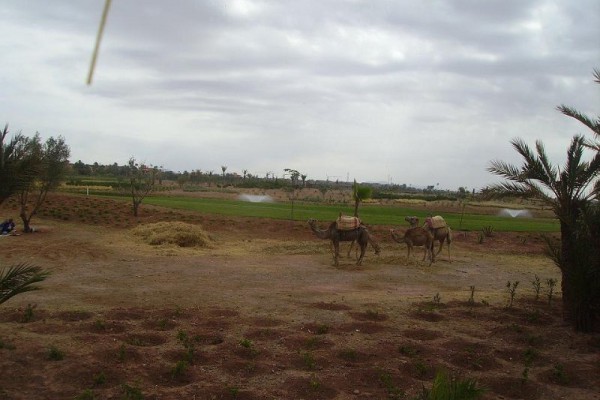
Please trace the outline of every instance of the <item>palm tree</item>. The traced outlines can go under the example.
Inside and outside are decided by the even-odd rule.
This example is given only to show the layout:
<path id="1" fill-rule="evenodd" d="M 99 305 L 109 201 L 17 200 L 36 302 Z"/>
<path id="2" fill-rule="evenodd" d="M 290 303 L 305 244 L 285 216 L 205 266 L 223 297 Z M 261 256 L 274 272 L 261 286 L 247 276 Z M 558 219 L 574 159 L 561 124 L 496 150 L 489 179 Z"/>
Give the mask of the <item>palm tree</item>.
<path id="1" fill-rule="evenodd" d="M 573 322 L 577 330 L 586 331 L 593 329 L 594 320 L 598 311 L 593 304 L 586 304 L 595 296 L 583 292 L 587 290 L 598 291 L 599 270 L 597 262 L 582 261 L 581 251 L 586 249 L 593 250 L 588 246 L 581 247 L 581 243 L 587 241 L 597 242 L 598 238 L 593 236 L 594 230 L 582 230 L 582 226 L 589 222 L 597 203 L 600 193 L 600 154 L 597 143 L 587 140 L 583 135 L 574 135 L 567 151 L 567 161 L 562 168 L 551 165 L 541 141 L 536 142 L 535 153 L 522 139 L 514 139 L 511 143 L 515 149 L 525 160 L 520 168 L 501 161 L 493 161 L 487 171 L 506 179 L 508 181 L 488 187 L 488 194 L 496 197 L 513 196 L 538 198 L 551 207 L 560 222 L 561 243 L 559 248 L 555 248 L 552 252 L 554 259 L 561 270 L 564 313 L 565 319 Z M 594 120 L 564 105 L 557 107 L 559 111 L 582 122 L 593 131 L 597 140 L 599 129 L 600 119 Z M 585 149 L 597 150 L 588 162 L 583 159 Z M 600 83 L 600 71 L 595 71 L 596 82 Z M 582 283 L 593 283 L 591 288 L 580 287 Z"/>
<path id="2" fill-rule="evenodd" d="M 22 263 L 15 266 L 12 266 L 5 270 L 4 269 L 0 271 L 0 305 L 17 294 L 40 289 L 32 284 L 45 280 L 49 274 L 49 272 L 43 271 L 40 267 L 27 265 L 27 264 Z"/>

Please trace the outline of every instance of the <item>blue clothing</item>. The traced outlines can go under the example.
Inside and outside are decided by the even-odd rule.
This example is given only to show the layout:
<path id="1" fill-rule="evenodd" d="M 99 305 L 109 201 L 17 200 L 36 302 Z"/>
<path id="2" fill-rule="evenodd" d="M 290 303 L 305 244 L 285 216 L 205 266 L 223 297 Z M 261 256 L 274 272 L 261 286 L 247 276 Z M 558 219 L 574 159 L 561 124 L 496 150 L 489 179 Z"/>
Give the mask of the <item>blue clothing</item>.
<path id="1" fill-rule="evenodd" d="M 0 226 L 0 233 L 3 234 L 7 234 L 14 230 L 15 226 L 15 223 L 11 220 L 5 220 Z"/>

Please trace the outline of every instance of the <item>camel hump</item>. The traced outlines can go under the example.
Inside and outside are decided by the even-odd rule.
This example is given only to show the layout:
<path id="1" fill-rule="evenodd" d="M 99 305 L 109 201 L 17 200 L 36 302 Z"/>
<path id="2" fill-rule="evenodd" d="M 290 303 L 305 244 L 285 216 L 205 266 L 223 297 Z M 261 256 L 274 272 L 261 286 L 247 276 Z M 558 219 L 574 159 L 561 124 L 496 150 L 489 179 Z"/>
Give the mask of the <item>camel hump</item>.
<path id="1" fill-rule="evenodd" d="M 361 222 L 359 218 L 358 217 L 350 216 L 340 215 L 336 221 L 336 226 L 338 230 L 352 230 L 356 229 L 360 226 Z"/>
<path id="2" fill-rule="evenodd" d="M 425 221 L 426 224 L 429 228 L 434 229 L 443 228 L 447 226 L 447 225 L 443 217 L 439 216 L 434 216 L 432 217 L 427 217 Z"/>

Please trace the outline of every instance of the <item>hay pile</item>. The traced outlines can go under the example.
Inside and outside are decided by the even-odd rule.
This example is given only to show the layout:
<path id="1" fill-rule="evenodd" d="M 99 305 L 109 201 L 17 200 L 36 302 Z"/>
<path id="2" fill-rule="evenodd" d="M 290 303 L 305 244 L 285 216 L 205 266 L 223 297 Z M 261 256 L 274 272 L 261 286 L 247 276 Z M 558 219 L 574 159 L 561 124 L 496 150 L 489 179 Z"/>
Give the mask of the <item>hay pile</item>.
<path id="1" fill-rule="evenodd" d="M 132 233 L 137 236 L 141 237 L 143 241 L 151 245 L 156 245 L 173 244 L 182 247 L 212 247 L 212 240 L 200 225 L 196 225 L 180 222 L 157 222 L 159 223 L 145 224 L 132 229 Z"/>

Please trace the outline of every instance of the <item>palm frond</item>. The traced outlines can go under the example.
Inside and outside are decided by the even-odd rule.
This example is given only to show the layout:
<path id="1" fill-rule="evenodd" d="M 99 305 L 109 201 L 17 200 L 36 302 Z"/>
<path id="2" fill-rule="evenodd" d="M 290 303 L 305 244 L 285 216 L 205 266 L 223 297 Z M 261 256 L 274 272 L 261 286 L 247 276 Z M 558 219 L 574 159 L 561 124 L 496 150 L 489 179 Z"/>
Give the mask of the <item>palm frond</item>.
<path id="1" fill-rule="evenodd" d="M 595 135 L 600 135 L 600 124 L 598 120 L 594 120 L 586 115 L 571 107 L 564 105 L 557 106 L 557 110 L 567 116 L 575 119 L 585 125 L 595 133 Z"/>
<path id="2" fill-rule="evenodd" d="M 512 165 L 500 160 L 493 160 L 487 170 L 487 171 L 494 174 L 510 180 L 518 182 L 522 180 L 522 171 L 513 165 Z"/>
<path id="3" fill-rule="evenodd" d="M 0 305 L 16 295 L 25 292 L 39 289 L 39 287 L 33 285 L 46 279 L 50 273 L 37 266 L 33 266 L 25 263 L 21 263 L 14 266 L 9 267 L 0 271 Z"/>

